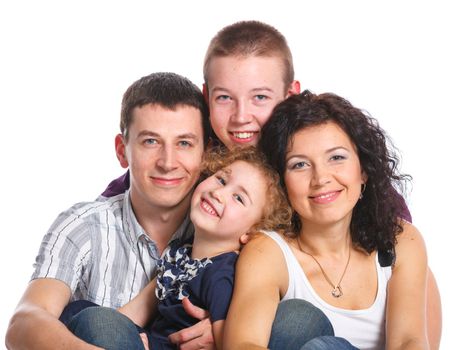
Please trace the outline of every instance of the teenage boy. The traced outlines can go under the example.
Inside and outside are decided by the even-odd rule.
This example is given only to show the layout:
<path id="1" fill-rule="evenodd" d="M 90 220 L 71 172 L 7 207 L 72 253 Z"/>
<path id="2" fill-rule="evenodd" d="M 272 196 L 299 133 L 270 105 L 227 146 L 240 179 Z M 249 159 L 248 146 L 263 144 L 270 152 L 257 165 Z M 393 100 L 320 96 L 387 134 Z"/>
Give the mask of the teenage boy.
<path id="1" fill-rule="evenodd" d="M 187 79 L 172 73 L 157 73 L 142 78 L 132 84 L 124 94 L 121 113 L 120 131 L 115 140 L 116 155 L 122 167 L 130 169 L 131 176 L 129 189 L 116 196 L 90 203 L 79 203 L 60 214 L 43 239 L 32 278 L 10 322 L 5 344 L 11 349 L 91 349 L 95 348 L 74 336 L 58 319 L 69 301 L 82 299 L 104 306 L 116 308 L 128 303 L 154 277 L 156 260 L 174 238 L 188 239 L 192 232 L 192 226 L 188 217 L 188 212 L 192 191 L 199 177 L 203 151 L 210 137 L 208 115 L 208 110 L 200 89 Z"/>
<path id="2" fill-rule="evenodd" d="M 261 128 L 268 120 L 274 106 L 290 95 L 300 92 L 300 83 L 295 80 L 292 55 L 284 36 L 272 26 L 256 21 L 242 21 L 223 27 L 211 41 L 205 56 L 203 69 L 204 79 L 203 92 L 210 109 L 210 120 L 214 133 L 213 138 L 230 148 L 235 146 L 256 145 Z M 440 298 L 434 277 L 429 269 L 428 290 L 428 326 L 429 340 L 432 348 L 438 348 L 441 333 L 441 313 Z M 123 190 L 129 178 L 129 172 L 113 181 L 104 192 L 102 196 L 110 196 Z M 397 196 L 402 209 L 404 219 L 411 221 L 411 215 L 402 197 L 392 189 L 392 195 Z"/>

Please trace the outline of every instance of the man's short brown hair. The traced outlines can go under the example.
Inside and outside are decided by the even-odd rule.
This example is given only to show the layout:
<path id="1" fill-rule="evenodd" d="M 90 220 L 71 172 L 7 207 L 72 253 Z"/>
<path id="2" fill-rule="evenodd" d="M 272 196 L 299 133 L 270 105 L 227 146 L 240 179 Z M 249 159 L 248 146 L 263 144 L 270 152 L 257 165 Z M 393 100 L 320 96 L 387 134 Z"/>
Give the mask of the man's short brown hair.
<path id="1" fill-rule="evenodd" d="M 211 129 L 209 121 L 209 113 L 207 105 L 200 89 L 187 78 L 177 74 L 169 72 L 158 72 L 143 77 L 132 83 L 126 91 L 123 96 L 121 107 L 120 130 L 126 140 L 128 137 L 128 131 L 133 119 L 133 113 L 134 108 L 143 106 L 147 104 L 155 104 L 174 111 L 177 107 L 188 106 L 198 109 L 201 114 L 204 142 L 205 148 L 208 143 L 211 133 Z"/>

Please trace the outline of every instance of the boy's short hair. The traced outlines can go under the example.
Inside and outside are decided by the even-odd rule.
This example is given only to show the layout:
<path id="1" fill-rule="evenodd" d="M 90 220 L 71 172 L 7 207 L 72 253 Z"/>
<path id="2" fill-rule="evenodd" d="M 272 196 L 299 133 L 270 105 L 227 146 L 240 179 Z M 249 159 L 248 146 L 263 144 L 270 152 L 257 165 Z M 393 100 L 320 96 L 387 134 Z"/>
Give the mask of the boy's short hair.
<path id="1" fill-rule="evenodd" d="M 292 54 L 285 38 L 278 30 L 270 25 L 257 21 L 240 21 L 225 27 L 219 31 L 210 43 L 205 56 L 203 69 L 204 81 L 208 85 L 208 71 L 210 63 L 214 57 L 223 57 L 234 56 L 239 57 L 258 56 L 271 57 L 276 56 L 282 59 L 284 74 L 283 78 L 286 87 L 294 80 L 294 72 Z"/>
<path id="2" fill-rule="evenodd" d="M 201 113 L 204 142 L 205 148 L 208 143 L 211 133 L 211 129 L 209 121 L 209 111 L 205 100 L 200 89 L 188 79 L 175 73 L 165 72 L 158 72 L 143 77 L 131 84 L 124 94 L 122 99 L 120 123 L 120 131 L 126 140 L 128 137 L 128 130 L 132 122 L 133 117 L 132 113 L 134 108 L 143 106 L 147 104 L 156 104 L 168 109 L 174 110 L 179 106 L 189 106 L 198 109 Z"/>
<path id="3" fill-rule="evenodd" d="M 230 150 L 223 146 L 217 146 L 210 149 L 205 153 L 203 165 L 203 176 L 209 176 L 237 161 L 243 161 L 253 166 L 260 171 L 266 180 L 267 184 L 266 199 L 265 203 L 264 214 L 260 221 L 252 227 L 251 232 L 263 230 L 276 230 L 287 231 L 290 227 L 292 211 L 282 187 L 281 187 L 278 174 L 268 163 L 263 153 L 253 146 L 243 147 L 237 147 Z"/>

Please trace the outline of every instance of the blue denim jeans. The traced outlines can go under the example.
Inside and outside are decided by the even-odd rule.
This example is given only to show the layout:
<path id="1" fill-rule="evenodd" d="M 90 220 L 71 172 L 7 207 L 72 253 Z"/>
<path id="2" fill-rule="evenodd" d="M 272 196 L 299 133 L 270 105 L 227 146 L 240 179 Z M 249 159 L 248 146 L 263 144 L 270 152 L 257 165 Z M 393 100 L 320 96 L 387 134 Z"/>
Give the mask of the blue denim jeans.
<path id="1" fill-rule="evenodd" d="M 334 336 L 334 330 L 327 316 L 319 309 L 308 302 L 300 299 L 290 299 L 280 303 L 276 315 L 272 328 L 271 337 L 268 347 L 272 350 L 294 349 L 309 350 L 323 350 L 327 349 L 338 350 L 351 350 L 356 349 L 347 340 Z"/>
<path id="2" fill-rule="evenodd" d="M 59 319 L 67 325 L 68 329 L 78 337 L 88 343 L 110 350 L 145 350 L 139 335 L 139 330 L 143 331 L 128 318 L 114 309 L 98 306 L 90 302 L 84 301 L 77 301 L 69 304 L 65 309 Z"/>
<path id="3" fill-rule="evenodd" d="M 273 324 L 270 341 L 268 347 L 272 350 L 292 349 L 311 350 L 352 350 L 356 348 L 343 338 L 335 337 L 332 325 L 323 312 L 308 302 L 298 299 L 292 299 L 280 303 L 277 310 L 276 317 Z M 128 349 L 139 350 L 145 349 L 138 333 L 144 330 L 135 325 L 131 320 L 114 309 L 102 307 L 88 307 L 96 304 L 84 301 L 78 301 L 68 305 L 60 318 L 75 335 L 87 342 L 111 350 L 124 350 Z M 152 340 L 149 336 L 150 348 L 152 348 Z"/>
<path id="4" fill-rule="evenodd" d="M 350 344 L 346 339 L 338 337 L 332 336 L 320 336 L 315 338 L 314 338 L 303 345 L 300 350 L 335 350 L 333 349 L 340 350 L 359 350 L 359 349 Z"/>

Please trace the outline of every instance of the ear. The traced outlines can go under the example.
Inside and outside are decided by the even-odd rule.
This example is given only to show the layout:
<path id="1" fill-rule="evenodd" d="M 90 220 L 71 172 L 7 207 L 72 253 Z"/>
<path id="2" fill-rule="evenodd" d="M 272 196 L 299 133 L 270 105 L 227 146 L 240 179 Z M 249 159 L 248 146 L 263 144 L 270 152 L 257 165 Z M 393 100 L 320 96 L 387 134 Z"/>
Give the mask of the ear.
<path id="1" fill-rule="evenodd" d="M 363 171 L 365 170 L 362 170 L 361 179 L 362 177 L 363 184 L 367 184 L 366 183 L 368 180 L 368 175 Z"/>
<path id="2" fill-rule="evenodd" d="M 299 94 L 301 90 L 300 86 L 300 82 L 296 80 L 295 80 L 291 82 L 288 88 L 286 97 L 288 97 L 291 95 Z"/>
<path id="3" fill-rule="evenodd" d="M 239 241 L 242 245 L 244 245 L 249 242 L 250 238 L 250 236 L 249 232 L 246 233 L 240 236 Z"/>
<path id="4" fill-rule="evenodd" d="M 209 95 L 208 88 L 206 83 L 203 83 L 202 88 L 202 90 L 203 96 L 208 106 L 209 106 Z"/>
<path id="5" fill-rule="evenodd" d="M 116 155 L 120 163 L 120 164 L 123 168 L 127 168 L 129 165 L 128 161 L 126 157 L 126 147 L 124 142 L 124 138 L 122 134 L 118 134 L 115 138 L 115 147 Z"/>

